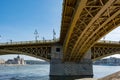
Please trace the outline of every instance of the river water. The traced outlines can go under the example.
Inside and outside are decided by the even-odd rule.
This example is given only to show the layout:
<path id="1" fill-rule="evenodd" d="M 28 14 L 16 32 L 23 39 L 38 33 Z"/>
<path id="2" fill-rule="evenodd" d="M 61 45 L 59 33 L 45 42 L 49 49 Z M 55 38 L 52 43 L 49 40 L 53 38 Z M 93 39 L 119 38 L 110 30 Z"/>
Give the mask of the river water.
<path id="1" fill-rule="evenodd" d="M 45 65 L 31 65 L 17 66 L 10 66 L 0 65 L 0 80 L 49 80 L 49 75 L 48 77 L 49 73 L 49 68 L 51 67 L 47 64 L 43 64 Z M 120 66 L 94 66 L 96 65 L 93 66 L 94 72 L 94 77 L 97 78 L 103 77 L 107 75 L 115 72 L 120 71 Z"/>

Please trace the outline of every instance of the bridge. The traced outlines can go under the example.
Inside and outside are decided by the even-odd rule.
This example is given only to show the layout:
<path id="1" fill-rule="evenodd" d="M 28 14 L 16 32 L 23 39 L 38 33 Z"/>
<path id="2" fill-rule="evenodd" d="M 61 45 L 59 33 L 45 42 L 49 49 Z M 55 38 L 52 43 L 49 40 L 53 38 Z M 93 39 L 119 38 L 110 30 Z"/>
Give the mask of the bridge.
<path id="1" fill-rule="evenodd" d="M 78 78 L 89 77 L 93 77 L 92 62 L 94 60 L 102 58 L 109 55 L 119 53 L 120 51 L 120 42 L 108 41 L 99 41 L 101 38 L 120 25 L 120 0 L 63 0 L 63 7 L 61 24 L 60 39 L 55 41 L 32 41 L 22 42 L 2 43 L 0 45 L 0 53 L 1 55 L 6 54 L 17 54 L 15 53 L 23 54 L 36 57 L 42 59 L 49 61 L 50 61 L 50 80 L 72 80 Z"/>
<path id="2" fill-rule="evenodd" d="M 58 39 L 57 41 L 51 40 L 45 40 L 47 41 L 38 40 L 37 42 L 35 41 L 28 41 L 14 42 L 10 43 L 12 42 L 0 43 L 0 55 L 15 54 L 21 54 L 30 56 L 45 60 L 46 61 L 50 62 L 52 54 L 54 50 L 52 51 L 52 47 L 53 48 L 56 46 L 57 46 L 55 52 L 56 51 L 56 52 L 60 52 L 56 50 L 59 49 L 60 49 L 60 47 L 56 45 L 59 45 L 60 43 Z M 119 54 L 120 50 L 120 42 L 116 41 L 109 41 L 102 40 L 98 41 L 92 48 L 91 46 L 91 53 L 92 51 L 91 57 L 92 61 L 93 61 L 109 56 L 115 54 Z"/>

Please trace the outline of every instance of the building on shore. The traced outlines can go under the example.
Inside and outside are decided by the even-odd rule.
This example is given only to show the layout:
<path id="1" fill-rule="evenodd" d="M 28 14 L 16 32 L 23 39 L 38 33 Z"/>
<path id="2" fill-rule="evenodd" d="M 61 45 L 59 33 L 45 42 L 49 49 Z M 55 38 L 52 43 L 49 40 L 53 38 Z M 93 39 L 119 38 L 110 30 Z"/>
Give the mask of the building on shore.
<path id="1" fill-rule="evenodd" d="M 4 59 L 0 59 L 0 64 L 5 64 L 5 60 Z"/>
<path id="2" fill-rule="evenodd" d="M 93 63 L 93 64 L 98 65 L 112 65 L 110 66 L 114 65 L 112 66 L 119 65 L 120 65 L 120 58 L 111 57 L 109 58 L 98 60 L 94 62 Z"/>
<path id="3" fill-rule="evenodd" d="M 19 64 L 23 65 L 26 64 L 23 58 L 20 58 L 19 54 L 16 58 L 12 59 L 8 59 L 5 63 L 6 64 Z"/>
<path id="4" fill-rule="evenodd" d="M 26 64 L 32 65 L 41 64 L 49 64 L 49 62 L 44 61 L 32 60 L 25 60 Z"/>

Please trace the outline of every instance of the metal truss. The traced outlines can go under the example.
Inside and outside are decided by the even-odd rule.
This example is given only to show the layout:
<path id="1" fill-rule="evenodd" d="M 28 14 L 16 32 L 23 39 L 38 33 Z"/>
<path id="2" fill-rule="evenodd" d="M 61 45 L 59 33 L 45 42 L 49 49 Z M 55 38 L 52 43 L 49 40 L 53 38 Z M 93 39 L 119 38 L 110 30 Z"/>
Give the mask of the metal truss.
<path id="1" fill-rule="evenodd" d="M 41 44 L 20 44 L 14 45 L 16 44 L 12 45 L 14 44 L 10 45 L 11 44 L 7 45 L 1 45 L 0 48 L 0 53 L 1 55 L 10 54 L 22 54 L 27 55 L 41 59 L 48 61 L 51 59 L 51 48 L 53 44 L 54 43 L 45 43 Z"/>
<path id="2" fill-rule="evenodd" d="M 64 42 L 63 45 L 64 52 L 63 56 L 64 61 L 78 61 L 82 59 L 84 55 L 98 40 L 111 31 L 120 25 L 120 0 L 65 0 L 64 3 L 63 9 L 63 13 L 61 29 L 61 35 L 60 40 Z M 70 6 L 73 7 L 68 9 L 68 8 L 66 7 Z M 69 15 L 69 19 L 68 17 L 65 17 Z"/>
<path id="3" fill-rule="evenodd" d="M 119 44 L 113 43 L 107 43 L 103 42 L 105 43 L 96 43 L 91 49 L 92 53 L 91 57 L 93 61 L 99 59 L 109 56 L 115 54 L 120 54 L 120 42 Z"/>

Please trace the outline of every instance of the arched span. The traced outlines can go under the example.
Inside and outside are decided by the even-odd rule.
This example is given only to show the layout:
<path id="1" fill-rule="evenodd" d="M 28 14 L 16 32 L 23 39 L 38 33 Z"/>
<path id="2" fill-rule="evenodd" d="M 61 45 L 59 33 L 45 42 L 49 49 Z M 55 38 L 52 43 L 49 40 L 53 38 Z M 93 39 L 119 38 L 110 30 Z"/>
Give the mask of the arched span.
<path id="1" fill-rule="evenodd" d="M 110 43 L 112 44 L 108 43 L 99 43 L 97 44 L 91 48 L 92 53 L 91 57 L 92 55 L 92 59 L 93 61 L 99 59 L 109 56 L 115 54 L 119 54 L 120 52 L 120 44 L 116 44 Z"/>
<path id="2" fill-rule="evenodd" d="M 51 46 L 39 46 L 41 45 L 37 46 L 38 45 L 34 46 L 6 46 L 0 47 L 0 55 L 11 54 L 22 54 L 34 57 L 45 60 L 46 61 L 50 61 L 51 57 Z"/>
<path id="3" fill-rule="evenodd" d="M 106 57 L 117 54 L 120 54 L 120 51 L 116 51 L 118 52 L 115 52 L 103 55 L 100 56 L 92 59 L 92 61 L 95 61 L 103 58 Z"/>

